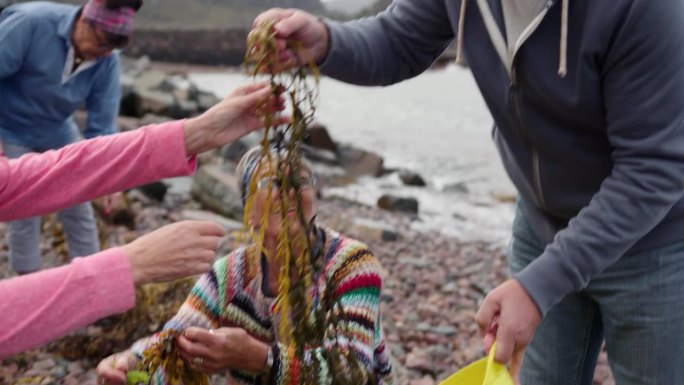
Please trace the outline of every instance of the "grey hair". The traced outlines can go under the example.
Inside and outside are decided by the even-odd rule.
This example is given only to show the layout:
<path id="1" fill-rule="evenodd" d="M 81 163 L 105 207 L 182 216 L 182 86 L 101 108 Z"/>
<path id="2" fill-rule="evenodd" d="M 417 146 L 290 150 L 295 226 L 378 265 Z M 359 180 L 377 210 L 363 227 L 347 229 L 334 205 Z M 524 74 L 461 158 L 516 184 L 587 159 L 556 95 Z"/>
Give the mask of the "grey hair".
<path id="1" fill-rule="evenodd" d="M 250 148 L 243 156 L 236 167 L 236 175 L 238 179 L 243 206 L 246 204 L 249 190 L 249 186 L 256 170 L 259 162 L 262 161 L 262 153 L 263 149 L 261 145 Z M 301 167 L 314 177 L 313 166 L 307 159 L 302 156 L 301 159 Z M 271 156 L 275 159 L 279 156 L 284 156 L 288 153 L 284 150 L 279 150 L 270 146 L 269 150 Z"/>

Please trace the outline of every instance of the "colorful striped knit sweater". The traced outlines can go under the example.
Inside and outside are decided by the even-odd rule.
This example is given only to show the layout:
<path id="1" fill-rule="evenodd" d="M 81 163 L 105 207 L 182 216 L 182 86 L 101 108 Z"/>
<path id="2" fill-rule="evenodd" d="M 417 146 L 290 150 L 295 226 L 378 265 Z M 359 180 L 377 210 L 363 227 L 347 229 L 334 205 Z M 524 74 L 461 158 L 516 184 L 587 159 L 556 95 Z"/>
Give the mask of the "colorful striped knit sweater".
<path id="1" fill-rule="evenodd" d="M 277 320 L 273 311 L 275 299 L 264 294 L 263 285 L 265 262 L 255 264 L 255 272 L 249 273 L 246 248 L 240 248 L 215 263 L 212 270 L 199 279 L 179 311 L 164 327 L 182 330 L 192 326 L 214 329 L 221 327 L 242 327 L 253 337 L 263 342 L 272 344 L 274 352 L 274 361 L 269 377 L 269 383 L 275 385 L 289 385 L 294 383 L 292 372 L 301 365 L 282 343 L 277 341 Z M 380 308 L 381 275 L 379 262 L 365 245 L 331 230 L 323 229 L 325 266 L 324 273 L 317 280 L 317 289 L 310 293 L 323 293 L 328 285 L 333 285 L 348 322 L 345 334 L 337 336 L 337 341 L 327 341 L 325 349 L 334 343 L 343 346 L 350 346 L 378 384 L 392 384 L 391 367 L 381 325 Z M 240 384 L 260 384 L 265 382 L 260 375 L 237 370 L 230 370 L 231 376 Z M 133 344 L 133 352 L 140 356 L 144 349 L 156 341 L 156 335 Z M 322 367 L 328 367 L 319 349 L 309 356 L 321 360 Z M 154 376 L 156 384 L 166 384 L 163 372 L 159 371 Z M 328 382 L 322 379 L 321 384 Z"/>

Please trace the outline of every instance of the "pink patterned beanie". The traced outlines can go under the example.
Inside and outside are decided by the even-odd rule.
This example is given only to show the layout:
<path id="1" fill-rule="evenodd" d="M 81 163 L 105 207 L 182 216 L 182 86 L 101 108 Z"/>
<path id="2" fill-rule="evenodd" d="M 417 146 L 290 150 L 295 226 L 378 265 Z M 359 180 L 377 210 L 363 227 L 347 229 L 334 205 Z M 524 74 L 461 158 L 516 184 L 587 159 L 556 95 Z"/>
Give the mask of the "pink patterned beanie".
<path id="1" fill-rule="evenodd" d="M 83 14 L 86 19 L 92 22 L 99 28 L 106 32 L 113 34 L 125 36 L 130 36 L 133 31 L 133 21 L 136 11 L 132 8 L 128 7 L 124 7 L 112 10 L 107 8 L 105 4 L 105 0 L 90 0 L 84 5 Z"/>

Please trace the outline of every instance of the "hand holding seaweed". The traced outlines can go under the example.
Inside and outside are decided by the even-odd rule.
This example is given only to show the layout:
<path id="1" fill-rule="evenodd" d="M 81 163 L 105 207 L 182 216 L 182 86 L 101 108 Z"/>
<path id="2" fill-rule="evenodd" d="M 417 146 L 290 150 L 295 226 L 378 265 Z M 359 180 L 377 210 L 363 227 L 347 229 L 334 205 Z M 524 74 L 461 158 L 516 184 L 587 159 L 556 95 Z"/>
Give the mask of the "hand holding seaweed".
<path id="1" fill-rule="evenodd" d="M 294 9 L 270 9 L 257 16 L 253 25 L 253 29 L 248 38 L 249 46 L 253 49 L 261 49 L 267 54 L 272 54 L 278 59 L 271 63 L 277 66 L 269 69 L 268 73 L 280 72 L 293 67 L 305 65 L 313 66 L 323 60 L 329 51 L 329 32 L 327 26 L 317 17 L 309 13 Z M 251 43 L 264 41 L 264 34 L 274 35 L 268 37 L 271 47 Z M 277 50 L 272 49 L 273 45 L 277 46 Z"/>
<path id="2" fill-rule="evenodd" d="M 207 373 L 219 373 L 228 370 L 241 370 L 253 373 L 258 373 L 262 371 L 267 354 L 268 345 L 251 336 L 245 329 L 238 327 L 223 327 L 208 330 L 200 327 L 188 327 L 177 341 L 181 356 L 186 362 L 201 361 L 201 371 Z"/>
<path id="3" fill-rule="evenodd" d="M 168 383 L 174 385 L 180 384 L 187 385 L 208 385 L 208 378 L 206 374 L 196 371 L 185 362 L 181 357 L 178 350 L 177 339 L 180 335 L 179 331 L 168 329 L 158 334 L 158 341 L 143 352 L 143 357 L 138 366 L 138 371 L 128 372 L 129 385 L 135 385 L 139 383 L 149 384 L 150 377 L 159 369 L 163 369 Z"/>

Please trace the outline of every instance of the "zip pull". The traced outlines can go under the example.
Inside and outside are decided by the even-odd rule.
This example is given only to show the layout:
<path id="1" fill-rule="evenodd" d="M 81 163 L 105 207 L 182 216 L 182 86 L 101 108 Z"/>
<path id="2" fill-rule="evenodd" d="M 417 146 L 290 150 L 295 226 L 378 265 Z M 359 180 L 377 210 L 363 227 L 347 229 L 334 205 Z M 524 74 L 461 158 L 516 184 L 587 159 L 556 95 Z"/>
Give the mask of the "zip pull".
<path id="1" fill-rule="evenodd" d="M 510 75 L 511 73 L 511 81 L 509 87 L 510 90 L 513 91 L 517 88 L 517 80 L 516 69 L 515 65 L 512 65 Z"/>

